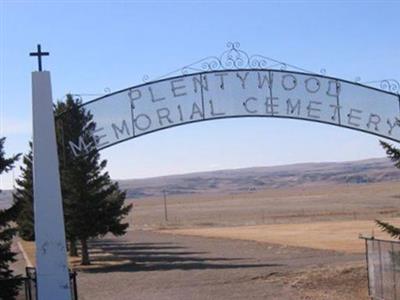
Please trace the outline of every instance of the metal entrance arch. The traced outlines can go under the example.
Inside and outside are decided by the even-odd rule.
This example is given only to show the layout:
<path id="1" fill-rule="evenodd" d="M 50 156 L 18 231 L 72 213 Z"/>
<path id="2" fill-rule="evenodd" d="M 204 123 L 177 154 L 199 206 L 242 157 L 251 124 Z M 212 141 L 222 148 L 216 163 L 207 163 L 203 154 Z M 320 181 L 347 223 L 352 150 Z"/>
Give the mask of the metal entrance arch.
<path id="1" fill-rule="evenodd" d="M 261 55 L 249 56 L 237 48 L 236 44 L 229 44 L 231 48 L 218 57 L 212 57 L 199 61 L 208 71 L 197 72 L 165 78 L 127 88 L 98 98 L 83 104 L 82 107 L 93 116 L 96 128 L 90 135 L 84 134 L 74 140 L 65 141 L 75 155 L 83 154 L 94 148 L 101 150 L 127 140 L 157 131 L 191 123 L 218 119 L 246 117 L 288 118 L 323 123 L 355 130 L 400 142 L 400 128 L 398 120 L 400 115 L 400 98 L 398 81 L 393 85 L 388 81 L 382 81 L 382 89 L 342 79 L 309 72 L 269 68 L 264 68 L 266 60 Z M 183 72 L 195 69 L 190 64 Z M 280 63 L 281 69 L 292 66 Z"/>

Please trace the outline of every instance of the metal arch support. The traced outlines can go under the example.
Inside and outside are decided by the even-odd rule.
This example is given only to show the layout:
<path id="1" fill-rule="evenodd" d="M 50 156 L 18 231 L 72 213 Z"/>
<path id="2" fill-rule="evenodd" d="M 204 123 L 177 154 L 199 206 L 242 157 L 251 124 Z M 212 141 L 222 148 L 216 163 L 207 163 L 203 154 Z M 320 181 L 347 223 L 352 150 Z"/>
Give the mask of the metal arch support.
<path id="1" fill-rule="evenodd" d="M 206 71 L 160 79 L 131 87 L 105 95 L 83 104 L 81 107 L 91 113 L 97 129 L 92 141 L 83 141 L 100 150 L 104 149 L 124 141 L 161 130 L 192 123 L 209 120 L 245 117 L 268 117 L 304 120 L 347 128 L 370 134 L 400 143 L 400 130 L 398 121 L 400 114 L 400 95 L 390 87 L 389 91 L 359 83 L 319 74 L 266 68 L 235 68 L 210 71 Z M 288 99 L 292 102 L 290 107 L 295 107 L 295 99 L 299 99 L 302 113 L 284 112 L 285 103 Z M 254 105 L 257 104 L 257 110 L 242 110 L 246 99 Z M 80 150 L 79 141 L 69 141 L 70 146 Z M 267 107 L 267 111 L 262 111 L 261 99 L 267 99 L 263 105 Z M 324 110 L 330 107 L 332 108 L 329 118 Z M 62 119 L 65 112 L 56 118 Z M 228 98 L 232 98 L 230 102 L 226 102 Z M 185 109 L 187 114 L 182 116 Z"/>
<path id="2" fill-rule="evenodd" d="M 301 75 L 312 76 L 320 78 L 335 80 L 339 82 L 351 84 L 352 85 L 361 87 L 400 97 L 400 92 L 388 91 L 389 90 L 373 86 L 368 84 L 373 82 L 364 83 L 342 79 L 337 77 L 314 73 L 310 72 L 310 73 L 298 71 L 290 71 L 282 69 L 256 68 L 241 68 L 237 69 L 229 69 L 215 70 L 203 71 L 192 73 L 188 73 L 180 75 L 162 78 L 146 82 L 106 94 L 86 102 L 81 105 L 85 106 L 89 104 L 103 99 L 119 93 L 142 87 L 161 82 L 198 75 L 204 75 L 216 73 L 231 72 L 270 72 L 268 71 L 276 72 L 289 73 L 297 75 Z M 381 86 L 381 81 L 375 81 L 372 83 L 379 83 L 379 86 Z M 61 114 L 56 117 L 59 117 L 63 114 Z"/>

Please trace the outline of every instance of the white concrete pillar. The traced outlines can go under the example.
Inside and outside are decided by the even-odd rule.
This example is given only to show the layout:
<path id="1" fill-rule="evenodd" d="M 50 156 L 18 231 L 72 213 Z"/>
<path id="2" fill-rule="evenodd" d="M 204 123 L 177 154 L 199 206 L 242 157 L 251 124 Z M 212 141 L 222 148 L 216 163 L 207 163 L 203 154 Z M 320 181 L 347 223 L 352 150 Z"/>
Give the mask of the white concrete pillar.
<path id="1" fill-rule="evenodd" d="M 33 132 L 33 178 L 34 200 L 36 252 L 36 270 L 38 294 L 38 300 L 71 300 L 71 293 L 69 279 L 62 200 L 59 173 L 59 166 L 56 140 L 50 75 L 48 71 L 32 73 Z"/>

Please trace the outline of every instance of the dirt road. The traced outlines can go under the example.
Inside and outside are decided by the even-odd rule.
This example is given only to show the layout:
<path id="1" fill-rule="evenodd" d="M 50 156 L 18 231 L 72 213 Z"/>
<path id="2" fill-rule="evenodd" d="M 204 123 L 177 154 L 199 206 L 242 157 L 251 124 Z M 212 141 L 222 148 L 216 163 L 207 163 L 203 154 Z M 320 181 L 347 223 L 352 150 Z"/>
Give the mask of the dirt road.
<path id="1" fill-rule="evenodd" d="M 148 231 L 130 231 L 126 236 L 119 238 L 111 238 L 93 242 L 93 252 L 106 251 L 120 260 L 120 264 L 112 266 L 99 266 L 91 270 L 80 271 L 78 277 L 80 299 L 88 300 L 135 299 L 270 299 L 366 299 L 366 276 L 364 268 L 364 256 L 360 254 L 345 254 L 340 252 L 281 246 L 249 241 L 173 235 Z"/>

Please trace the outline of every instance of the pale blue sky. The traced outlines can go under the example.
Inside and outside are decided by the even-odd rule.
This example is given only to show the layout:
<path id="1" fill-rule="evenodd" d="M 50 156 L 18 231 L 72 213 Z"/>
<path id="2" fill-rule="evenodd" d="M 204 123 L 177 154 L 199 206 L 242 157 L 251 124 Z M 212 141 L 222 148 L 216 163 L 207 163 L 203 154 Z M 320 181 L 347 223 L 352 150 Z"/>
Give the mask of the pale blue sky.
<path id="1" fill-rule="evenodd" d="M 143 74 L 156 77 L 206 56 L 223 53 L 227 41 L 240 41 L 242 49 L 252 54 L 259 53 L 315 71 L 325 68 L 328 75 L 352 80 L 358 76 L 364 81 L 400 77 L 399 1 L 319 1 L 286 2 L 248 1 L 145 1 L 0 1 L 0 110 L 0 136 L 7 136 L 6 153 L 25 152 L 31 135 L 31 93 L 30 72 L 36 68 L 36 61 L 27 55 L 39 44 L 52 55 L 44 60 L 44 68 L 52 72 L 54 100 L 60 99 L 67 93 L 102 93 L 106 87 L 114 91 L 142 82 Z M 235 119 L 198 123 L 159 132 L 126 142 L 103 151 L 103 157 L 108 159 L 112 178 L 133 178 L 216 169 L 272 165 L 315 161 L 340 161 L 384 156 L 377 137 L 345 129 L 301 121 L 270 119 Z M 11 175 L 1 177 L 0 188 L 11 187 Z"/>

